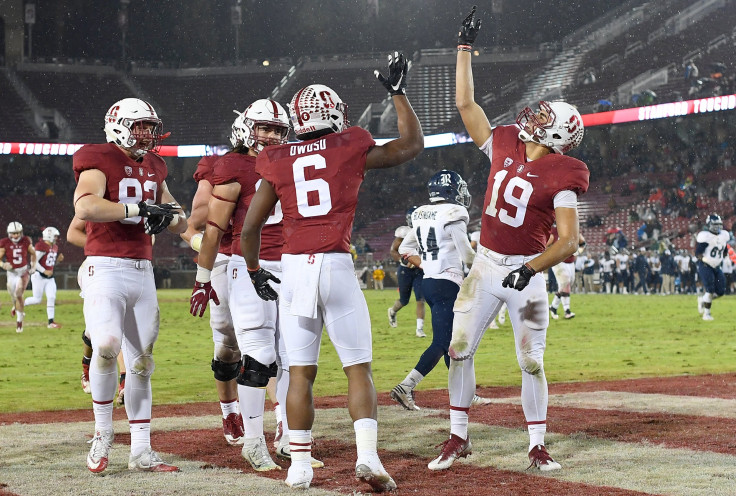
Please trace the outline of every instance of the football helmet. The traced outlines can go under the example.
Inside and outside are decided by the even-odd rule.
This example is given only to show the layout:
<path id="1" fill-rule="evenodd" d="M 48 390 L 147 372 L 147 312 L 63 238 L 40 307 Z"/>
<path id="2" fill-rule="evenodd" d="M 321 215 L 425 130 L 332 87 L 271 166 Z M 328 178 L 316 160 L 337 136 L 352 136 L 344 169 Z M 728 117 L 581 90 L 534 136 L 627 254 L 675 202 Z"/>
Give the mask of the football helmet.
<path id="1" fill-rule="evenodd" d="M 723 226 L 723 222 L 721 218 L 718 214 L 712 213 L 708 217 L 706 221 L 706 227 L 711 233 L 715 234 L 719 234 L 721 231 Z"/>
<path id="2" fill-rule="evenodd" d="M 340 98 L 335 91 L 325 85 L 314 84 L 303 88 L 294 95 L 288 106 L 292 124 L 297 137 L 310 133 L 326 130 L 334 132 L 340 132 L 349 127 L 347 112 L 347 105 Z"/>
<path id="3" fill-rule="evenodd" d="M 559 101 L 555 102 L 540 101 L 538 112 L 533 111 L 529 106 L 525 108 L 517 115 L 516 122 L 520 129 L 518 137 L 525 142 L 531 141 L 552 149 L 554 153 L 565 154 L 581 144 L 584 133 L 584 127 L 582 117 L 575 107 L 567 103 Z M 542 116 L 546 115 L 546 119 Z"/>
<path id="4" fill-rule="evenodd" d="M 413 207 L 409 207 L 406 211 L 406 219 L 407 225 L 411 228 L 413 228 L 412 215 L 414 211 L 419 207 L 415 206 L 411 206 Z"/>
<path id="5" fill-rule="evenodd" d="M 149 151 L 158 151 L 162 140 L 168 137 L 170 133 L 162 134 L 163 126 L 154 109 L 148 102 L 135 98 L 125 98 L 112 105 L 105 115 L 105 122 L 104 129 L 108 142 L 112 142 L 131 152 L 137 157 L 141 157 Z"/>
<path id="6" fill-rule="evenodd" d="M 54 227 L 48 227 L 43 230 L 42 235 L 42 240 L 49 243 L 54 244 L 60 235 L 60 232 Z"/>
<path id="7" fill-rule="evenodd" d="M 260 99 L 253 102 L 243 113 L 233 110 L 238 116 L 233 123 L 230 140 L 234 149 L 241 144 L 260 153 L 265 146 L 283 144 L 287 142 L 289 129 L 289 119 L 285 110 L 278 102 L 270 99 Z M 281 129 L 281 134 L 278 138 L 259 136 L 257 130 L 258 125 L 267 126 L 274 126 Z"/>
<path id="8" fill-rule="evenodd" d="M 457 172 L 446 170 L 442 170 L 431 177 L 427 184 L 430 200 L 432 202 L 447 201 L 469 208 L 471 201 L 471 196 L 467 188 L 467 184 Z"/>
<path id="9" fill-rule="evenodd" d="M 23 235 L 23 225 L 19 222 L 15 221 L 9 223 L 7 227 L 7 231 L 9 239 L 13 242 L 16 243 L 22 239 Z"/>

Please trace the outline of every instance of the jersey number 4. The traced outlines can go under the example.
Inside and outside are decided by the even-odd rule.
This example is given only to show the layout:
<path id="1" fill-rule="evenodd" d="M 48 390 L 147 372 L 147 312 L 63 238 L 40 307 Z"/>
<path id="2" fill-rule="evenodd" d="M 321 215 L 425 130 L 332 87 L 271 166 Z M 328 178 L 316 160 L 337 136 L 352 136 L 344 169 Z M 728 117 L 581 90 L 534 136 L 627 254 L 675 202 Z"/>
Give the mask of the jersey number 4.
<path id="1" fill-rule="evenodd" d="M 507 170 L 500 170 L 494 176 L 494 181 L 492 189 L 492 195 L 488 206 L 484 213 L 492 217 L 496 217 L 503 223 L 512 227 L 518 227 L 523 224 L 529 200 L 533 191 L 533 185 L 528 181 L 520 177 L 516 176 L 510 179 L 506 185 L 503 192 L 503 199 L 506 204 L 517 208 L 515 213 L 512 217 L 505 208 L 497 209 L 497 204 L 499 197 L 501 186 L 509 171 Z M 519 196 L 513 196 L 517 189 L 521 191 Z"/>
<path id="2" fill-rule="evenodd" d="M 439 247 L 437 243 L 436 231 L 434 227 L 430 227 L 427 233 L 426 239 L 424 245 L 422 242 L 422 236 L 420 231 L 420 227 L 416 227 L 416 238 L 420 249 L 422 260 L 427 261 L 431 256 L 431 260 L 437 260 L 438 258 Z"/>

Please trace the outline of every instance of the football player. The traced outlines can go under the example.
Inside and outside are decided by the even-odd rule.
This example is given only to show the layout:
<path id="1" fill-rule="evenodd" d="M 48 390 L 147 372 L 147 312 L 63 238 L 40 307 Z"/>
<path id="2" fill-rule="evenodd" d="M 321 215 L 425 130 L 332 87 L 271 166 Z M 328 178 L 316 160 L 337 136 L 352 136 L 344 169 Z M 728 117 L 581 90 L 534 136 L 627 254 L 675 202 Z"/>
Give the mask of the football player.
<path id="1" fill-rule="evenodd" d="M 48 328 L 61 328 L 62 326 L 54 321 L 55 313 L 55 303 L 57 288 L 54 276 L 54 272 L 55 264 L 63 261 L 64 257 L 59 251 L 57 243 L 60 233 L 55 227 L 47 227 L 42 232 L 42 239 L 35 246 L 37 257 L 36 270 L 31 276 L 33 296 L 26 298 L 24 303 L 26 306 L 40 303 L 44 294 L 46 295 L 47 303 L 47 308 Z"/>
<path id="2" fill-rule="evenodd" d="M 230 371 L 237 379 L 241 410 L 244 422 L 244 436 L 242 456 L 257 471 L 280 469 L 270 456 L 263 432 L 263 416 L 266 387 L 272 377 L 280 376 L 281 381 L 277 387 L 277 396 L 282 392 L 284 402 L 289 380 L 288 364 L 279 329 L 278 302 L 264 301 L 257 295 L 247 274 L 240 246 L 241 230 L 244 218 L 261 177 L 255 170 L 255 158 L 268 146 L 286 143 L 289 130 L 288 116 L 281 105 L 271 99 L 262 99 L 254 102 L 234 121 L 231 139 L 234 149 L 215 163 L 211 178 L 213 186 L 207 214 L 207 221 L 198 262 L 197 276 L 191 299 L 191 314 L 201 316 L 211 298 L 217 306 L 223 305 L 211 281 L 218 271 L 215 254 L 227 225 L 232 224 L 231 256 L 226 268 L 230 292 L 230 309 L 238 347 L 243 359 Z M 260 263 L 272 272 L 280 275 L 283 225 L 279 204 L 267 221 L 260 250 Z M 277 450 L 277 456 L 290 458 L 288 421 L 282 421 L 283 436 Z M 322 462 L 312 458 L 312 467 L 323 467 Z"/>
<path id="3" fill-rule="evenodd" d="M 23 235 L 23 228 L 20 222 L 10 222 L 7 227 L 8 238 L 0 239 L 0 260 L 5 259 L 1 266 L 7 272 L 7 289 L 14 304 L 10 314 L 16 318 L 16 333 L 23 333 L 23 323 L 25 314 L 23 294 L 28 284 L 31 274 L 36 273 L 36 263 L 37 255 L 30 238 Z"/>
<path id="4" fill-rule="evenodd" d="M 336 350 L 348 380 L 348 410 L 354 422 L 357 452 L 356 477 L 379 491 L 392 490 L 397 486 L 382 465 L 377 452 L 377 404 L 371 369 L 372 353 L 370 317 L 365 299 L 356 278 L 349 246 L 360 186 L 367 169 L 393 167 L 411 160 L 423 150 L 423 135 L 420 124 L 406 96 L 407 60 L 397 51 L 389 56 L 389 74 L 387 78 L 375 70 L 375 75 L 389 93 L 396 110 L 400 137 L 378 146 L 368 132 L 359 127 L 349 127 L 346 105 L 332 89 L 318 83 L 299 89 L 289 104 L 290 118 L 299 143 L 266 148 L 258 157 L 255 169 L 264 179 L 251 203 L 244 222 L 241 243 L 249 274 L 259 295 L 269 300 L 278 296 L 267 281 L 281 282 L 259 264 L 260 229 L 279 200 L 284 218 L 284 241 L 280 303 L 280 316 L 290 368 L 290 381 L 287 404 L 292 460 L 285 483 L 291 487 L 308 488 L 314 475 L 310 465 L 311 431 L 314 419 L 312 388 L 316 375 L 323 325 Z"/>
<path id="5" fill-rule="evenodd" d="M 543 360 L 549 317 L 544 272 L 573 254 L 578 246 L 579 228 L 576 198 L 588 189 L 589 171 L 583 162 L 565 155 L 581 143 L 584 132 L 582 118 L 576 109 L 567 103 L 541 101 L 537 110 L 526 107 L 517 115 L 517 125 L 492 127 L 484 111 L 474 100 L 471 54 L 481 23 L 475 16 L 475 7 L 462 23 L 458 36 L 456 80 L 456 104 L 470 138 L 490 158 L 490 170 L 482 214 L 480 246 L 472 267 L 460 290 L 454 309 L 453 333 L 449 351 L 450 438 L 443 443 L 440 455 L 427 466 L 432 470 L 448 469 L 458 457 L 466 457 L 472 449 L 468 431 L 468 413 L 475 390 L 474 355 L 489 324 L 495 317 L 503 302 L 507 303 L 515 340 L 516 354 L 521 371 L 521 402 L 528 428 L 530 442 L 528 452 L 530 466 L 545 471 L 561 469 L 560 464 L 553 460 L 544 445 L 548 398 Z M 556 219 L 559 239 L 547 247 L 550 228 Z"/>
<path id="6" fill-rule="evenodd" d="M 464 265 L 471 265 L 475 255 L 467 235 L 469 216 L 467 209 L 470 205 L 471 197 L 466 183 L 458 173 L 443 169 L 431 177 L 428 183 L 430 204 L 418 207 L 412 214 L 412 227 L 398 249 L 403 261 L 425 271 L 421 288 L 431 310 L 433 335 L 431 344 L 423 353 L 416 364 L 403 381 L 392 389 L 390 396 L 407 410 L 419 410 L 414 397 L 414 390 L 424 377 L 429 374 L 443 357 L 448 367 L 450 362 L 448 352 L 452 332 L 453 306 L 464 277 Z"/>
<path id="7" fill-rule="evenodd" d="M 506 320 L 506 316 L 508 308 L 504 302 L 497 315 L 496 319 L 492 320 L 489 326 L 489 329 L 500 329 L 499 324 L 503 325 Z M 470 233 L 470 240 L 473 250 L 477 252 L 480 241 L 480 230 Z M 479 404 L 490 404 L 490 399 L 479 397 L 481 396 L 475 395 L 472 406 L 480 402 Z M 470 269 L 466 268 L 466 276 Z"/>
<path id="8" fill-rule="evenodd" d="M 727 244 L 731 238 L 728 231 L 723 229 L 723 223 L 719 214 L 711 213 L 706 220 L 705 229 L 697 233 L 695 255 L 697 259 L 697 271 L 704 289 L 704 294 L 698 297 L 698 310 L 704 321 L 712 321 L 711 308 L 713 300 L 725 294 L 726 282 L 721 266 L 727 249 Z"/>
<path id="9" fill-rule="evenodd" d="M 557 309 L 561 303 L 563 307 L 565 319 L 571 319 L 575 317 L 575 313 L 571 312 L 570 301 L 570 297 L 575 277 L 575 261 L 576 255 L 582 253 L 586 243 L 581 233 L 578 240 L 578 249 L 574 254 L 552 267 L 552 270 L 558 285 L 558 289 L 550 305 L 550 314 L 553 319 L 558 319 Z M 559 240 L 559 234 L 555 226 L 553 227 L 549 242 L 551 243 Z"/>
<path id="10" fill-rule="evenodd" d="M 150 378 L 154 370 L 153 348 L 159 333 L 159 312 L 152 267 L 152 235 L 168 229 L 176 235 L 186 230 L 186 218 L 168 188 L 166 163 L 156 152 L 161 142 L 168 134 L 163 134 L 161 121 L 150 103 L 134 98 L 127 98 L 114 103 L 106 113 L 104 127 L 108 143 L 85 145 L 73 155 L 73 167 L 77 184 L 74 195 L 75 216 L 86 223 L 85 268 L 82 278 L 85 323 L 91 339 L 93 354 L 90 366 L 90 382 L 95 420 L 95 432 L 87 459 L 88 470 L 101 474 L 107 467 L 113 438 L 112 409 L 116 389 L 115 360 L 121 348 L 130 377 L 126 377 L 125 404 L 131 435 L 131 447 L 128 469 L 156 472 L 178 471 L 177 467 L 164 462 L 150 446 L 150 429 L 152 398 Z"/>
<path id="11" fill-rule="evenodd" d="M 424 299 L 422 292 L 422 280 L 423 274 L 422 270 L 418 268 L 406 263 L 398 252 L 398 248 L 406 236 L 412 229 L 411 213 L 418 207 L 414 206 L 406 210 L 406 219 L 407 225 L 398 227 L 395 231 L 395 237 L 390 248 L 390 255 L 393 260 L 399 263 L 397 271 L 397 276 L 399 291 L 399 297 L 388 310 L 388 318 L 390 327 L 397 327 L 397 312 L 402 308 L 408 304 L 413 289 L 416 302 L 416 317 L 417 325 L 415 333 L 416 337 L 421 338 L 426 337 L 423 327 L 425 314 Z"/>

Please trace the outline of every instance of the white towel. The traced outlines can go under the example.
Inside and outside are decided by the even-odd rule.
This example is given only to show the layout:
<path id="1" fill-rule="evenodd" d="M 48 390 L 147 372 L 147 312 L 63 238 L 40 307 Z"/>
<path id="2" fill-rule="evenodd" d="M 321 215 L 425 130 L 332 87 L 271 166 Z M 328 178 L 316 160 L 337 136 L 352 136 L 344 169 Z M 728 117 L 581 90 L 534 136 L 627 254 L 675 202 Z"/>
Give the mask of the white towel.
<path id="1" fill-rule="evenodd" d="M 289 263 L 288 270 L 293 271 L 289 278 L 293 284 L 291 288 L 292 292 L 291 307 L 291 314 L 297 316 L 305 317 L 313 319 L 317 317 L 317 307 L 320 275 L 324 254 L 319 254 L 309 255 L 305 254 L 303 255 L 291 255 L 297 259 Z M 286 272 L 287 268 L 283 267 Z"/>

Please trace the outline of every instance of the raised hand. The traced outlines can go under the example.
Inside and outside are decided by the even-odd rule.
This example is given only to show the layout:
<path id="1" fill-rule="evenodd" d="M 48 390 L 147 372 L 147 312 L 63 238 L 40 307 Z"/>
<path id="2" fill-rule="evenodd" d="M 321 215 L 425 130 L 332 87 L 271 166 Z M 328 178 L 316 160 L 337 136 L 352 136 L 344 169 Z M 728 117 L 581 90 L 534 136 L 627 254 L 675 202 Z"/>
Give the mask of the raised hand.
<path id="1" fill-rule="evenodd" d="M 408 68 L 408 63 L 403 55 L 397 51 L 388 55 L 388 63 L 389 73 L 388 77 L 383 76 L 378 70 L 374 70 L 374 74 L 378 80 L 387 90 L 391 96 L 402 95 L 406 95 L 406 84 Z"/>
<path id="2" fill-rule="evenodd" d="M 458 33 L 458 48 L 470 51 L 475 40 L 478 32 L 481 26 L 481 19 L 475 19 L 476 10 L 476 6 L 473 6 L 471 11 L 463 21 L 459 32 Z"/>
<path id="3" fill-rule="evenodd" d="M 268 283 L 269 279 L 279 284 L 281 281 L 268 271 L 260 267 L 256 270 L 252 270 L 248 269 L 249 276 L 258 296 L 262 299 L 267 301 L 271 300 L 275 300 L 279 297 L 276 292 Z"/>

